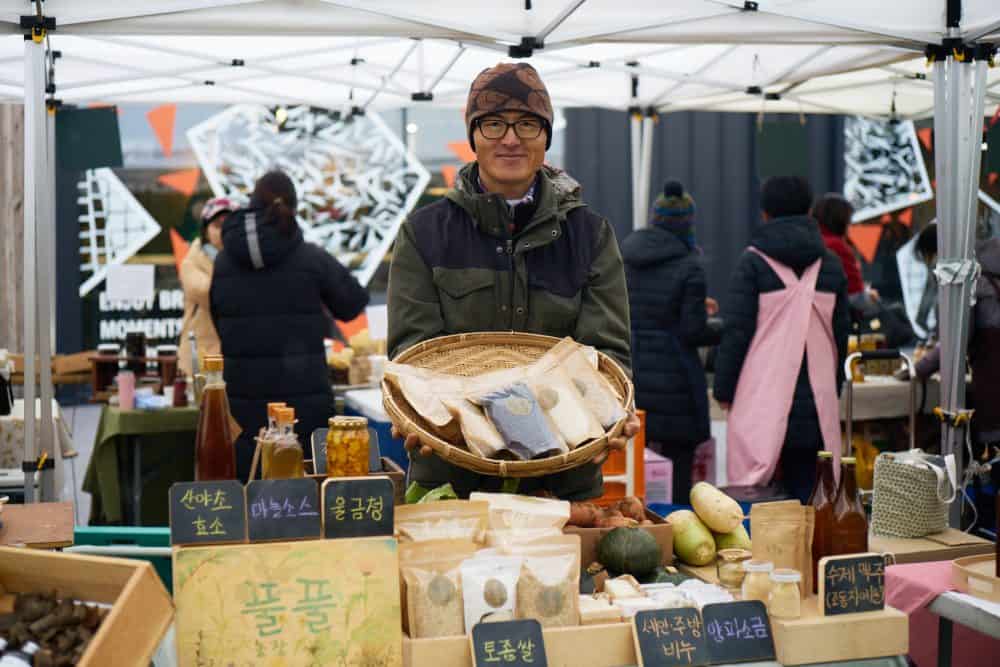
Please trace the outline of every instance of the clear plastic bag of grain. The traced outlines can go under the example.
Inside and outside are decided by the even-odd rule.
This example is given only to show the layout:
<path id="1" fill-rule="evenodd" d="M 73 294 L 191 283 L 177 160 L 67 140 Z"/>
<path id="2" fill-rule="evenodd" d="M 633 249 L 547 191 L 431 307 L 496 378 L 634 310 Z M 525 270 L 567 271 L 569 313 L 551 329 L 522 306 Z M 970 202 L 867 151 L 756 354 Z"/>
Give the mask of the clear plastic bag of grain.
<path id="1" fill-rule="evenodd" d="M 436 541 L 403 543 L 399 545 L 400 570 L 402 582 L 401 591 L 401 608 L 405 610 L 404 629 L 411 638 L 427 638 L 465 635 L 465 614 L 462 589 L 461 566 L 464 561 L 474 556 L 478 547 L 475 543 L 463 540 L 434 540 Z"/>
<path id="2" fill-rule="evenodd" d="M 516 617 L 520 619 L 535 619 L 544 627 L 562 627 L 580 625 L 579 595 L 580 561 L 580 538 L 576 535 L 562 535 L 542 543 L 518 545 L 503 549 L 505 554 L 524 558 L 517 587 Z"/>
<path id="3" fill-rule="evenodd" d="M 484 501 L 449 500 L 396 506 L 394 519 L 395 533 L 400 542 L 423 542 L 433 540 L 464 539 L 481 545 L 485 543 L 485 536 L 488 519 L 489 505 Z"/>

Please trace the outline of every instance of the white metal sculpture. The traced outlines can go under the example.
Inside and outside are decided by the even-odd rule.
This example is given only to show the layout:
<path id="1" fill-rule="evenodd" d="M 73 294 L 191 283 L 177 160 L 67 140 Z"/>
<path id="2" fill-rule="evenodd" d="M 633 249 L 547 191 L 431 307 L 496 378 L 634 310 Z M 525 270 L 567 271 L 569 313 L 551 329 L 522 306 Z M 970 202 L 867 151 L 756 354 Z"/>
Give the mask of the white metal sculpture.
<path id="1" fill-rule="evenodd" d="M 298 198 L 298 220 L 307 238 L 325 248 L 354 273 L 362 284 L 367 284 L 392 243 L 407 214 L 415 206 L 431 176 L 376 114 L 352 115 L 307 106 L 270 108 L 256 105 L 236 105 L 188 130 L 188 139 L 216 196 L 249 196 L 256 179 L 270 169 L 281 169 L 295 182 Z"/>

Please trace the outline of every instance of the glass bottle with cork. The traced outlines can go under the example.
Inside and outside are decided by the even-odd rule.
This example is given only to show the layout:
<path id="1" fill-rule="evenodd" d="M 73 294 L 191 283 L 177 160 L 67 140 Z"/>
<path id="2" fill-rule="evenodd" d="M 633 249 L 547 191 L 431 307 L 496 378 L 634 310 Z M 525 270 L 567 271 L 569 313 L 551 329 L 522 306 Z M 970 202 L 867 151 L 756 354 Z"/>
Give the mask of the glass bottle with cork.
<path id="1" fill-rule="evenodd" d="M 834 504 L 832 551 L 833 555 L 863 553 L 868 551 L 868 524 L 866 514 L 858 493 L 856 477 L 856 459 L 852 457 L 843 457 L 839 484 Z"/>
<path id="2" fill-rule="evenodd" d="M 260 436 L 261 476 L 264 480 L 270 478 L 269 472 L 271 464 L 275 440 L 277 436 L 277 410 L 287 407 L 285 402 L 272 402 L 267 404 L 267 427 Z"/>
<path id="3" fill-rule="evenodd" d="M 326 453 L 327 463 L 327 476 L 334 477 L 366 476 L 369 472 L 369 436 L 367 419 L 363 417 L 342 417 L 329 418 Z"/>
<path id="4" fill-rule="evenodd" d="M 199 481 L 236 479 L 235 439 L 223 375 L 223 356 L 205 356 L 202 365 L 205 381 L 200 403 L 200 410 L 196 441 L 195 479 Z"/>
<path id="5" fill-rule="evenodd" d="M 836 492 L 836 488 L 834 480 L 834 472 L 833 453 L 826 451 L 821 451 L 817 453 L 816 474 L 816 483 L 808 502 L 815 510 L 815 522 L 812 547 L 813 587 L 813 593 L 818 592 L 818 564 L 821 559 L 833 554 L 834 503 Z"/>
<path id="6" fill-rule="evenodd" d="M 273 446 L 269 468 L 264 474 L 265 479 L 277 479 L 300 478 L 305 477 L 303 451 L 294 431 L 295 417 L 294 408 L 285 407 L 275 409 L 276 421 L 276 429 L 273 440 Z"/>

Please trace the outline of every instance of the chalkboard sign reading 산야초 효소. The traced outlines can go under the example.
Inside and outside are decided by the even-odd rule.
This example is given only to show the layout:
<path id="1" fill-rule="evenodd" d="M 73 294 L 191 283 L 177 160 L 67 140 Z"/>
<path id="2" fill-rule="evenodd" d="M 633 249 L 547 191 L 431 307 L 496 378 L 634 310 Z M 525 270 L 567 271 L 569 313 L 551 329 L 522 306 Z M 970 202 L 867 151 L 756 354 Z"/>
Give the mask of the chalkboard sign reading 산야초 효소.
<path id="1" fill-rule="evenodd" d="M 322 485 L 324 538 L 350 538 L 394 535 L 394 489 L 391 479 L 383 476 L 348 478 L 328 478 Z"/>
<path id="2" fill-rule="evenodd" d="M 762 602 L 754 600 L 728 603 L 709 604 L 702 609 L 705 637 L 710 663 L 714 665 L 775 659 L 775 649 L 766 607 Z"/>
<path id="3" fill-rule="evenodd" d="M 471 634 L 474 664 L 477 667 L 489 667 L 495 665 L 515 667 L 548 667 L 541 625 L 537 620 L 526 619 L 492 623 L 479 623 L 473 627 Z"/>
<path id="4" fill-rule="evenodd" d="M 290 479 L 259 480 L 250 482 L 246 491 L 248 514 L 248 537 L 251 542 L 280 540 L 317 539 L 321 536 L 321 508 L 319 502 L 319 487 L 311 477 Z"/>
<path id="5" fill-rule="evenodd" d="M 633 619 L 633 632 L 639 664 L 643 667 L 696 667 L 708 665 L 709 661 L 705 640 L 702 618 L 697 609 L 689 608 L 668 609 L 639 611 Z"/>
<path id="6" fill-rule="evenodd" d="M 877 611 L 883 610 L 885 606 L 884 577 L 885 571 L 885 558 L 878 554 L 860 554 L 862 555 L 828 557 L 821 560 L 819 564 L 819 595 L 822 602 L 822 612 L 825 616 Z"/>
<path id="7" fill-rule="evenodd" d="M 237 543 L 246 541 L 246 512 L 243 486 L 235 480 L 174 483 L 169 490 L 170 532 L 172 545 L 225 543 Z"/>

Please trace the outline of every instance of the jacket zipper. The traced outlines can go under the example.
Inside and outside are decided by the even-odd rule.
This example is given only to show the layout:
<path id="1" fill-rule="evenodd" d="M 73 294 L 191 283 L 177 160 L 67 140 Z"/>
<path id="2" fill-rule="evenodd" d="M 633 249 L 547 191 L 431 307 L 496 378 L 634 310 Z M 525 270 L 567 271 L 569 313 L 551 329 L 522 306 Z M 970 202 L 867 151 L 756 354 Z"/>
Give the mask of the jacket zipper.
<path id="1" fill-rule="evenodd" d="M 509 293 L 510 327 L 513 332 L 514 329 L 514 318 L 515 314 L 514 299 L 514 294 L 516 282 L 514 259 L 514 240 L 509 237 L 506 241 L 506 253 L 508 257 L 510 277 L 510 289 Z"/>

